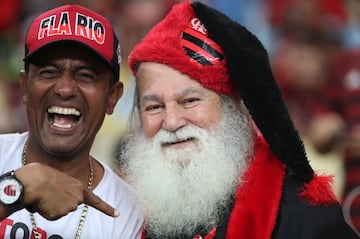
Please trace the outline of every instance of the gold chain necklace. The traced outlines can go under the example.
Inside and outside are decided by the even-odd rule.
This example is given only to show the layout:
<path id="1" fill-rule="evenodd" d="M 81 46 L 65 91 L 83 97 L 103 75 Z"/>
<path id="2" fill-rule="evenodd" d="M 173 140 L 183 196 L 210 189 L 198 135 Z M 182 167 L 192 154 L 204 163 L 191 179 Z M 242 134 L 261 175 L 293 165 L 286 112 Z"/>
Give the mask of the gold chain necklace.
<path id="1" fill-rule="evenodd" d="M 81 234 L 83 230 L 84 224 L 87 216 L 88 210 L 88 206 L 86 203 L 82 212 L 77 230 L 75 235 L 75 239 L 80 239 Z M 32 225 L 32 230 L 36 239 L 41 239 L 41 236 L 39 232 L 38 231 L 37 225 L 35 219 L 34 214 L 30 212 L 30 217 Z M 93 175 L 94 177 L 94 172 L 91 160 L 89 157 L 90 172 L 89 175 L 88 184 L 87 188 L 90 190 L 92 187 Z M 27 146 L 27 142 L 26 142 L 23 149 L 22 156 L 22 164 L 25 165 L 26 163 L 26 156 Z"/>

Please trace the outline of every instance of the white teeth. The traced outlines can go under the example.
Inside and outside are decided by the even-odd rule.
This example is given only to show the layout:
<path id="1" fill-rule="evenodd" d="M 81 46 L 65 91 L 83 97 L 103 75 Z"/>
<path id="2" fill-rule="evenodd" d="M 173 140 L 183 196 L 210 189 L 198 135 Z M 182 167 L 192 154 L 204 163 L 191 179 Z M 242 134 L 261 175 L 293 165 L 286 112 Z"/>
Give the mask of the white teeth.
<path id="1" fill-rule="evenodd" d="M 72 125 L 70 124 L 64 124 L 66 125 L 55 123 L 54 121 L 53 125 L 60 128 L 68 129 L 72 127 Z"/>
<path id="2" fill-rule="evenodd" d="M 69 115 L 80 116 L 81 113 L 79 111 L 74 108 L 66 108 L 54 106 L 53 106 L 48 109 L 48 113 L 53 113 L 65 115 Z"/>

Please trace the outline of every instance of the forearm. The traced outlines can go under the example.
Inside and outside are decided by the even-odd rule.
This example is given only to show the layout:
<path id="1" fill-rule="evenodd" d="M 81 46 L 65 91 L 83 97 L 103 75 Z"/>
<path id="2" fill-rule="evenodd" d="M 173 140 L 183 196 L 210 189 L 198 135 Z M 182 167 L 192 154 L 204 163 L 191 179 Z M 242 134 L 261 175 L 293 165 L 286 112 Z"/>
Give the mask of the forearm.
<path id="1" fill-rule="evenodd" d="M 12 212 L 6 208 L 3 204 L 0 203 L 0 221 L 4 220 L 5 218 L 12 214 Z"/>

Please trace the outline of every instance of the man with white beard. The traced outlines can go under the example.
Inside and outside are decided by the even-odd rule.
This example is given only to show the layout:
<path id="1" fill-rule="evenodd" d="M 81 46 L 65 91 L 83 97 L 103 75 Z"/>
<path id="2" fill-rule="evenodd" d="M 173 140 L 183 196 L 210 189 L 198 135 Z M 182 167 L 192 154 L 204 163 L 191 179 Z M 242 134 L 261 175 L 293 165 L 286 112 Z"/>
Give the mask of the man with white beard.
<path id="1" fill-rule="evenodd" d="M 218 223 L 229 200 L 233 194 L 240 177 L 243 173 L 247 166 L 246 156 L 251 153 L 252 134 L 247 114 L 242 114 L 240 109 L 237 109 L 233 101 L 228 98 L 222 98 L 223 115 L 224 119 L 216 127 L 209 129 L 203 129 L 194 125 L 186 125 L 175 131 L 169 131 L 161 128 L 151 141 L 147 140 L 143 133 L 139 129 L 129 141 L 127 147 L 127 153 L 132 160 L 128 162 L 129 169 L 137 173 L 128 176 L 129 181 L 136 180 L 135 187 L 141 189 L 140 196 L 145 198 L 150 206 L 148 210 L 148 221 L 156 235 L 166 235 L 170 233 L 190 234 L 199 226 L 203 225 L 210 229 Z M 178 142 L 183 142 L 192 139 L 192 143 L 184 147 L 177 147 Z M 173 146 L 162 148 L 163 143 L 173 143 Z"/>
<path id="2" fill-rule="evenodd" d="M 136 104 L 131 132 L 127 138 L 121 153 L 125 177 L 134 188 L 143 207 L 146 220 L 143 238 L 268 239 L 282 239 L 359 238 L 344 220 L 341 210 L 330 184 L 331 177 L 317 175 L 308 163 L 302 143 L 289 117 L 270 69 L 266 51 L 256 37 L 241 26 L 217 11 L 197 2 L 186 1 L 175 6 L 168 15 L 145 36 L 142 42 L 134 48 L 129 58 L 130 66 L 136 77 Z"/>

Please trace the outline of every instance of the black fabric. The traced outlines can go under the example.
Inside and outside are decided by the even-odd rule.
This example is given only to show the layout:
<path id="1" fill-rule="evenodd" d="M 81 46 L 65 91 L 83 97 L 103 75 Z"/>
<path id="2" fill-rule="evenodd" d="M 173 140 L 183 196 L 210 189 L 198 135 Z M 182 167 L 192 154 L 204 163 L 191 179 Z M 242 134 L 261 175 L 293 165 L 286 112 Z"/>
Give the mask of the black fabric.
<path id="1" fill-rule="evenodd" d="M 230 211 L 231 212 L 233 207 L 234 199 L 232 196 L 225 208 L 224 206 L 223 212 L 221 217 L 222 219 L 216 229 L 216 233 L 213 239 L 224 239 L 226 235 L 227 227 L 230 215 Z M 176 235 L 178 236 L 174 237 L 175 236 L 167 237 L 161 237 L 161 239 L 175 239 L 173 238 L 182 239 L 191 239 L 195 237 L 197 235 L 204 237 L 208 234 L 210 230 L 199 227 L 193 234 L 193 236 Z M 146 232 L 145 234 L 145 238 L 143 239 L 159 239 L 150 234 Z"/>
<path id="2" fill-rule="evenodd" d="M 328 206 L 318 205 L 320 206 L 311 206 L 306 202 L 299 199 L 298 195 L 303 183 L 291 172 L 287 174 L 284 185 L 284 189 L 277 218 L 277 222 L 272 235 L 272 239 L 351 239 L 356 239 L 360 238 L 345 222 L 343 217 L 342 210 L 339 204 Z"/>
<path id="3" fill-rule="evenodd" d="M 231 213 L 232 209 L 234 205 L 234 198 L 232 198 L 230 202 L 230 204 L 227 211 L 226 210 L 223 218 L 225 219 L 219 224 L 219 225 L 216 230 L 216 233 L 213 239 L 224 239 L 226 236 L 227 228 Z"/>
<path id="4" fill-rule="evenodd" d="M 202 40 L 197 38 L 197 37 L 185 32 L 183 32 L 182 37 L 183 39 L 188 41 L 194 44 L 205 51 L 211 55 L 215 58 L 221 60 L 224 58 L 222 54 L 208 44 Z"/>
<path id="5" fill-rule="evenodd" d="M 186 47 L 182 47 L 185 49 L 187 56 L 191 57 L 193 59 L 199 63 L 203 65 L 213 65 L 213 63 L 209 61 L 205 57 L 194 51 Z"/>

